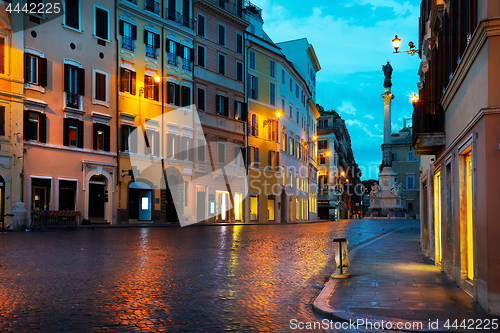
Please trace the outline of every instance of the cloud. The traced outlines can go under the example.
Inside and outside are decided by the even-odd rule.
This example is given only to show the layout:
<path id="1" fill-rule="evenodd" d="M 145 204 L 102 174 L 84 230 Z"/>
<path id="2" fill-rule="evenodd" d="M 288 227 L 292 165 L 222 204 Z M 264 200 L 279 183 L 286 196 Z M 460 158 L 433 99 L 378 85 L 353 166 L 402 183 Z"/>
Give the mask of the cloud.
<path id="1" fill-rule="evenodd" d="M 363 116 L 363 118 L 367 118 L 373 120 L 374 120 L 374 117 L 372 115 L 368 114 L 367 114 Z"/>
<path id="2" fill-rule="evenodd" d="M 344 101 L 340 107 L 338 107 L 339 114 L 342 116 L 345 114 L 350 115 L 354 115 L 356 114 L 356 110 L 352 104 L 351 102 Z"/>

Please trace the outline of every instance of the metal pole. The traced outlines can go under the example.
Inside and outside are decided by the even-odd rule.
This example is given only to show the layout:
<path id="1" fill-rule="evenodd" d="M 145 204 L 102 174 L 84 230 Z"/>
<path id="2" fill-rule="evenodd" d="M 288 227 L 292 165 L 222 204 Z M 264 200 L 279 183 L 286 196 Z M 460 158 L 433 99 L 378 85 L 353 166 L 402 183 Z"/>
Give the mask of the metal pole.
<path id="1" fill-rule="evenodd" d="M 339 240 L 339 249 L 340 265 L 340 274 L 343 274 L 343 270 L 342 265 L 343 267 L 342 260 L 342 254 L 341 243 Z"/>

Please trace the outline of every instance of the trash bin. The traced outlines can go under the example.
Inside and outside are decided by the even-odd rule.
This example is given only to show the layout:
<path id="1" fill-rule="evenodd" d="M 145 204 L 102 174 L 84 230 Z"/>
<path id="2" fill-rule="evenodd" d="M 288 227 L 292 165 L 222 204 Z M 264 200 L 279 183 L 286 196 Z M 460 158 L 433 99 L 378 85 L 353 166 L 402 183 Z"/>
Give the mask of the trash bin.
<path id="1" fill-rule="evenodd" d="M 349 266 L 348 249 L 347 250 L 348 240 L 345 238 L 337 238 L 333 239 L 333 243 L 338 243 L 338 249 L 336 252 L 335 259 L 337 268 L 339 268 L 340 272 L 339 274 L 335 274 L 331 276 L 334 278 L 350 278 L 351 274 L 343 272 L 343 268 Z"/>
<path id="2" fill-rule="evenodd" d="M 6 228 L 9 229 L 9 226 L 12 226 L 13 216 L 15 215 L 11 214 L 5 214 L 4 217 L 4 222 L 3 220 L 2 225 L 1 232 L 5 232 Z"/>

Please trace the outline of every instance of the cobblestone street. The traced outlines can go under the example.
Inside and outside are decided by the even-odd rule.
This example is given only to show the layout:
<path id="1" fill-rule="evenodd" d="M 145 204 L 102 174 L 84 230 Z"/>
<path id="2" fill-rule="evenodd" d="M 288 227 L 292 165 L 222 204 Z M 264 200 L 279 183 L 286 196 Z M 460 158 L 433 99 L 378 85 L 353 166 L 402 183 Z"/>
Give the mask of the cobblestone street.
<path id="1" fill-rule="evenodd" d="M 291 225 L 229 226 L 174 228 L 110 228 L 93 230 L 13 233 L 0 236 L 0 314 L 2 318 L 0 330 L 24 331 L 37 329 L 43 331 L 66 330 L 76 331 L 109 330 L 196 331 L 212 332 L 227 331 L 256 331 L 275 332 L 290 331 L 290 320 L 307 321 L 319 321 L 323 318 L 314 314 L 311 308 L 311 302 L 333 269 L 333 237 L 348 237 L 351 246 L 411 221 L 350 220 L 346 221 Z"/>

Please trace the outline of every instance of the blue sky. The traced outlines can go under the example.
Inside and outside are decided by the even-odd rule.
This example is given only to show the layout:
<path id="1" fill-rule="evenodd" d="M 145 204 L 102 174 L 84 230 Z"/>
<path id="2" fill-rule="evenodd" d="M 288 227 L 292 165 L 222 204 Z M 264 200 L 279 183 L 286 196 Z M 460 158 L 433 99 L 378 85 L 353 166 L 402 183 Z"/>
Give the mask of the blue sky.
<path id="1" fill-rule="evenodd" d="M 322 68 L 317 77 L 318 87 L 317 100 L 326 110 L 335 109 L 346 122 L 351 138 L 355 159 L 363 171 L 362 179 L 378 178 L 378 168 L 382 159 L 381 145 L 383 141 L 383 102 L 380 96 L 383 92 L 383 78 L 382 66 L 389 60 L 393 68 L 392 91 L 395 96 L 392 106 L 392 127 L 394 132 L 402 128 L 403 118 L 410 118 L 412 114 L 412 106 L 409 100 L 411 94 L 417 92 L 419 60 L 418 55 L 394 54 L 391 42 L 396 34 L 402 39 L 401 49 L 406 50 L 409 40 L 418 45 L 418 23 L 420 0 L 399 1 L 393 0 L 316 0 L 305 2 L 301 0 L 251 0 L 263 9 L 264 29 L 275 42 L 279 42 L 306 37 L 314 47 Z"/>

